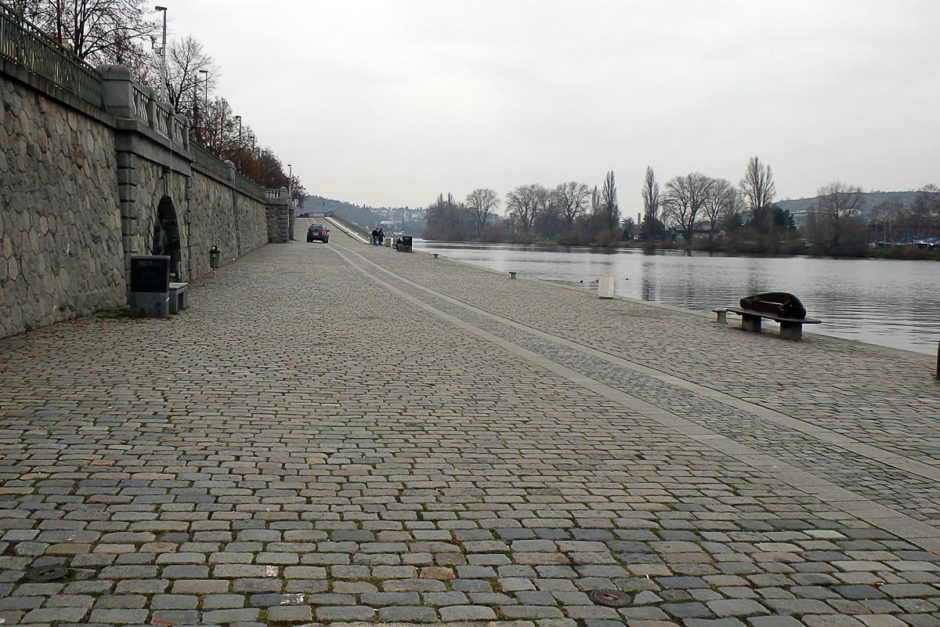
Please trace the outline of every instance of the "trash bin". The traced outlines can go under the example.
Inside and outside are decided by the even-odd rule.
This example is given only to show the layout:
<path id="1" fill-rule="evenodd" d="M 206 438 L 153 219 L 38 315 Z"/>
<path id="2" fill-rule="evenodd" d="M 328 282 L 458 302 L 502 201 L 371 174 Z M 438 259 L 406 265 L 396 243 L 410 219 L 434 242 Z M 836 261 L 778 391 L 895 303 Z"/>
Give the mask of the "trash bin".
<path id="1" fill-rule="evenodd" d="M 169 293 L 171 256 L 154 255 L 152 256 L 132 256 L 130 267 L 130 284 L 129 299 L 130 313 L 135 316 L 166 318 L 169 314 Z"/>
<path id="2" fill-rule="evenodd" d="M 404 236 L 401 238 L 401 242 L 400 251 L 403 252 L 412 252 L 412 236 Z"/>
<path id="3" fill-rule="evenodd" d="M 212 246 L 209 253 L 210 259 L 210 268 L 215 269 L 220 268 L 221 262 L 221 252 L 217 246 Z"/>

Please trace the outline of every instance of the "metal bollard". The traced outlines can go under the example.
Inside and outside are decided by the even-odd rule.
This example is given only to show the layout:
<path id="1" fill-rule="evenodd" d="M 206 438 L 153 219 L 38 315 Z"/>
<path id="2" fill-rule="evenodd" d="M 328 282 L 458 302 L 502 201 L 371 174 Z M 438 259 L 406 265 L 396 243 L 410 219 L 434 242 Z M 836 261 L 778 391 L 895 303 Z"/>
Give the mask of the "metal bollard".
<path id="1" fill-rule="evenodd" d="M 514 271 L 509 271 L 510 279 L 516 279 L 516 272 Z"/>
<path id="2" fill-rule="evenodd" d="M 438 253 L 433 253 L 433 258 L 436 259 L 438 258 Z"/>
<path id="3" fill-rule="evenodd" d="M 609 274 L 605 274 L 600 276 L 598 283 L 598 297 L 604 299 L 612 299 L 614 296 L 614 282 L 613 275 Z"/>

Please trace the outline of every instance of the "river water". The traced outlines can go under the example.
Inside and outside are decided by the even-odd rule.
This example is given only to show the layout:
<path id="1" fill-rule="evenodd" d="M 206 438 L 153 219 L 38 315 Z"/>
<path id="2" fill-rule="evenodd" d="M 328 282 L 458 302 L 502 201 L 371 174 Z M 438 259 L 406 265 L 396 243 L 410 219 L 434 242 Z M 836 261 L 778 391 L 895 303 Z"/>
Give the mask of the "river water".
<path id="1" fill-rule="evenodd" d="M 613 274 L 617 295 L 680 307 L 687 310 L 708 312 L 715 307 L 733 305 L 743 296 L 761 292 L 781 291 L 793 293 L 802 301 L 810 317 L 822 318 L 824 324 L 807 327 L 806 331 L 935 355 L 940 337 L 940 262 L 877 259 L 849 260 L 802 257 L 758 257 L 724 256 L 695 253 L 691 256 L 675 251 L 657 251 L 653 255 L 635 249 L 606 251 L 575 247 L 552 247 L 503 244 L 469 244 L 426 241 L 415 238 L 413 248 L 492 269 L 593 288 L 600 274 Z"/>

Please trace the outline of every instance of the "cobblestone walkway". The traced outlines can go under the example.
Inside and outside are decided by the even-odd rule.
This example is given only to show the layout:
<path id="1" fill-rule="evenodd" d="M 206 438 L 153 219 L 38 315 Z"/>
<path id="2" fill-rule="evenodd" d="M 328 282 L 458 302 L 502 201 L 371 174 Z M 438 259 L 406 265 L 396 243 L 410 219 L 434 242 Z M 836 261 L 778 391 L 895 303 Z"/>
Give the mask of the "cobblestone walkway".
<path id="1" fill-rule="evenodd" d="M 357 245 L 334 229 L 330 245 L 295 243 L 264 247 L 193 288 L 190 309 L 166 322 L 97 316 L 0 340 L 0 614 L 5 624 L 215 624 L 464 623 L 562 626 L 609 624 L 772 627 L 794 625 L 940 625 L 940 498 L 937 494 L 940 392 L 924 359 L 814 336 L 799 345 L 736 332 L 699 317 L 620 300 L 609 302 L 566 288 L 504 277 L 441 259 Z M 617 608 L 597 604 L 588 594 L 599 587 L 622 591 L 627 605 Z M 63 579 L 31 582 L 32 568 L 66 566 Z M 797 384 L 775 376 L 765 363 L 779 365 Z"/>

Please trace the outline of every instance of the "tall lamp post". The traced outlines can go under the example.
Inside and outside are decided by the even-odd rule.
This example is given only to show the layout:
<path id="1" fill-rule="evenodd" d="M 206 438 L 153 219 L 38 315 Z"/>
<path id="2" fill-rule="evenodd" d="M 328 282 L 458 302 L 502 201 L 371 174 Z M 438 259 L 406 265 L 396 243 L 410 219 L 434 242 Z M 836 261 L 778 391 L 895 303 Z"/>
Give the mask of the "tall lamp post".
<path id="1" fill-rule="evenodd" d="M 204 75 L 205 84 L 204 113 L 204 117 L 206 122 L 205 127 L 209 129 L 209 123 L 208 94 L 209 72 L 205 69 L 201 69 L 197 72 Z M 200 131 L 200 140 L 203 144 L 207 143 L 209 134 L 207 132 L 205 138 Z"/>
<path id="2" fill-rule="evenodd" d="M 238 123 L 238 140 L 237 144 L 238 156 L 238 170 L 241 171 L 242 165 L 242 150 L 241 146 L 242 142 L 242 115 L 236 115 L 235 118 Z"/>
<path id="3" fill-rule="evenodd" d="M 167 7 L 161 6 L 155 6 L 155 10 L 163 13 L 162 37 L 161 54 L 162 61 L 161 66 L 161 75 L 162 90 L 164 100 L 168 101 L 169 97 L 167 85 L 166 43 L 167 27 Z"/>
<path id="4" fill-rule="evenodd" d="M 291 199 L 292 197 L 291 192 L 292 194 L 292 164 L 287 164 L 289 169 L 288 193 L 288 198 Z"/>

